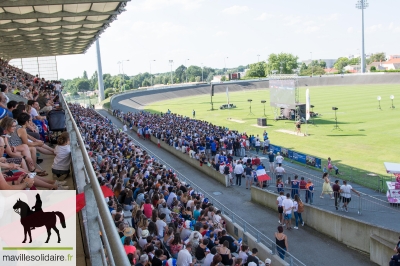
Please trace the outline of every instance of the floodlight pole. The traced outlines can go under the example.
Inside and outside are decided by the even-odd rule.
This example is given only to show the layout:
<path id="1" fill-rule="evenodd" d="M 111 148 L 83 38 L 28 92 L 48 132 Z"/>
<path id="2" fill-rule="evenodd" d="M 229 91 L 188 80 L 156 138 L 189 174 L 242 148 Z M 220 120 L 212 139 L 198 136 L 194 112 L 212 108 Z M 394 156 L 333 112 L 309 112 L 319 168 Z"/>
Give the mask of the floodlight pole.
<path id="1" fill-rule="evenodd" d="M 170 72 L 171 76 L 171 86 L 173 83 L 172 74 L 172 70 L 173 60 L 169 60 L 169 63 L 171 67 L 171 74 Z"/>
<path id="2" fill-rule="evenodd" d="M 152 61 L 157 61 L 155 60 L 150 60 L 150 70 L 151 82 L 151 86 L 153 86 L 152 76 L 152 72 L 151 67 Z"/>
<path id="3" fill-rule="evenodd" d="M 188 60 L 190 59 L 185 59 L 185 63 L 186 71 L 185 69 L 186 76 L 185 74 L 186 78 L 186 82 L 187 84 L 188 80 L 187 77 L 188 79 L 187 72 L 188 68 L 186 67 L 187 61 Z"/>
<path id="4" fill-rule="evenodd" d="M 366 9 L 369 5 L 367 1 L 368 0 L 358 0 L 356 4 L 356 8 L 359 9 L 361 9 L 362 13 L 362 39 L 361 58 L 361 73 L 365 73 L 365 59 L 364 40 L 364 9 Z"/>
<path id="5" fill-rule="evenodd" d="M 311 60 L 312 72 L 312 78 L 313 76 L 313 63 L 312 56 L 312 52 L 310 52 L 311 56 Z"/>
<path id="6" fill-rule="evenodd" d="M 201 63 L 202 67 L 202 80 L 200 81 L 204 82 L 203 73 L 204 68 L 203 63 Z"/>
<path id="7" fill-rule="evenodd" d="M 101 58 L 99 41 L 97 38 L 96 43 L 97 62 L 98 81 L 98 87 L 99 91 L 98 98 L 100 104 L 104 99 L 104 89 L 103 78 L 102 69 Z"/>
<path id="8" fill-rule="evenodd" d="M 258 63 L 259 63 L 259 59 L 260 55 L 258 53 L 257 55 L 258 59 Z"/>

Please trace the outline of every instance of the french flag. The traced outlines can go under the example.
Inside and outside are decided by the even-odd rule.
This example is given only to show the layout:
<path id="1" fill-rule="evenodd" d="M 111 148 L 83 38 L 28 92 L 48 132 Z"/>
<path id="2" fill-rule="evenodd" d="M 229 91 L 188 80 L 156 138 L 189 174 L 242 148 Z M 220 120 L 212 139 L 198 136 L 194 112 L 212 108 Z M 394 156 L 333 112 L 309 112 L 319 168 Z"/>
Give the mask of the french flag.
<path id="1" fill-rule="evenodd" d="M 265 169 L 260 165 L 259 165 L 256 170 L 256 174 L 259 182 L 264 181 L 271 180 L 270 176 L 266 173 Z"/>

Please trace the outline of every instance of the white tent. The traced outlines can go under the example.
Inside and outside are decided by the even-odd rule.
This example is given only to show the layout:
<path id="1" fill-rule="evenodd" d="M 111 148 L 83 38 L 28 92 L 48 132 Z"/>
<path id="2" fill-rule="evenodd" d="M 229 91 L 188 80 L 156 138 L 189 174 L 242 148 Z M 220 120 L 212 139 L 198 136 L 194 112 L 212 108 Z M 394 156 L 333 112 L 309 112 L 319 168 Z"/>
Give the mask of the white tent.
<path id="1" fill-rule="evenodd" d="M 394 163 L 388 162 L 384 162 L 384 163 L 387 173 L 396 174 L 400 174 L 400 163 Z"/>

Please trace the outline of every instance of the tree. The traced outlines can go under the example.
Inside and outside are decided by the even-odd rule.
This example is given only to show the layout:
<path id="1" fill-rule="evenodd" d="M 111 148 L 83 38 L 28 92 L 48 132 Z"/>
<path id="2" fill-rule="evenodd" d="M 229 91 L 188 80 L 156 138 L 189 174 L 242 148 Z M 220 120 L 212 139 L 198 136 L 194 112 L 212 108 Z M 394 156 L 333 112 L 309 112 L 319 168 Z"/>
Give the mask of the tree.
<path id="1" fill-rule="evenodd" d="M 202 71 L 201 67 L 196 66 L 192 65 L 193 66 L 189 66 L 187 70 L 188 78 L 190 80 L 192 80 L 196 78 L 194 77 L 201 76 L 202 72 Z"/>
<path id="2" fill-rule="evenodd" d="M 98 81 L 98 74 L 96 70 L 91 77 L 90 80 L 90 85 L 93 90 L 96 90 L 98 86 L 97 87 Z"/>
<path id="3" fill-rule="evenodd" d="M 186 72 L 187 68 L 183 65 L 180 65 L 175 71 L 175 77 L 177 82 L 175 83 L 179 83 L 182 82 L 186 80 Z"/>
<path id="4" fill-rule="evenodd" d="M 300 71 L 300 75 L 303 76 L 319 75 L 323 75 L 325 74 L 325 70 L 319 65 L 315 65 L 317 66 L 310 66 L 307 68 L 301 68 Z"/>
<path id="5" fill-rule="evenodd" d="M 371 66 L 370 70 L 371 72 L 376 71 L 376 67 L 375 66 Z"/>
<path id="6" fill-rule="evenodd" d="M 114 89 L 110 88 L 106 89 L 104 92 L 105 98 L 107 98 L 111 96 L 115 92 Z"/>
<path id="7" fill-rule="evenodd" d="M 82 80 L 84 79 L 80 80 L 76 83 L 76 87 L 79 92 L 85 92 L 90 90 L 90 82 L 87 80 Z"/>
<path id="8" fill-rule="evenodd" d="M 222 76 L 221 77 L 221 81 L 227 81 L 227 77 L 224 75 Z"/>
<path id="9" fill-rule="evenodd" d="M 278 54 L 270 54 L 269 58 L 268 59 L 268 64 L 266 64 L 266 70 L 265 70 L 267 74 L 271 73 L 272 70 L 277 70 L 277 73 L 287 74 L 291 74 L 294 72 L 291 70 L 299 68 L 298 67 L 298 57 L 288 53 L 282 53 Z M 282 67 L 282 71 L 281 69 L 280 67 Z"/>
<path id="10" fill-rule="evenodd" d="M 200 82 L 201 81 L 201 77 L 200 76 L 196 76 L 195 78 L 195 82 Z"/>
<path id="11" fill-rule="evenodd" d="M 348 65 L 360 65 L 361 62 L 361 58 L 357 57 L 358 58 L 353 58 L 349 60 L 348 61 Z"/>
<path id="12" fill-rule="evenodd" d="M 88 80 L 88 76 L 86 70 L 83 72 L 83 79 Z"/>
<path id="13" fill-rule="evenodd" d="M 349 64 L 349 59 L 346 57 L 341 57 L 335 62 L 334 67 L 336 69 L 340 72 L 342 72 L 343 68 Z"/>
<path id="14" fill-rule="evenodd" d="M 265 77 L 266 75 L 266 70 L 267 64 L 263 61 L 260 62 L 252 64 L 249 65 L 249 69 L 246 73 L 246 77 Z"/>
<path id="15" fill-rule="evenodd" d="M 207 76 L 206 80 L 207 82 L 211 82 L 212 81 L 214 76 L 213 73 L 209 73 Z"/>
<path id="16" fill-rule="evenodd" d="M 149 81 L 148 80 L 144 80 L 142 83 L 142 87 L 147 87 L 151 85 Z"/>
<path id="17" fill-rule="evenodd" d="M 384 52 L 379 53 L 373 54 L 372 54 L 369 59 L 365 60 L 367 61 L 367 64 L 372 64 L 370 63 L 375 62 L 386 61 L 386 56 Z"/>

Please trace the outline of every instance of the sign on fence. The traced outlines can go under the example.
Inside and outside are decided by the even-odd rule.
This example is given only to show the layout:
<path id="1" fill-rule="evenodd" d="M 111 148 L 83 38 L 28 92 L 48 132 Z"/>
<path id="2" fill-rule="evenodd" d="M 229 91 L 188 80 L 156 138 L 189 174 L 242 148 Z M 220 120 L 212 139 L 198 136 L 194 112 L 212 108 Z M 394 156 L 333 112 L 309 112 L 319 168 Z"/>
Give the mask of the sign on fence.
<path id="1" fill-rule="evenodd" d="M 317 168 L 321 169 L 321 159 L 308 155 L 296 152 L 279 146 L 274 145 L 270 145 L 270 151 L 271 149 L 275 155 L 278 151 L 284 157 L 288 158 L 294 161 L 308 165 Z"/>

